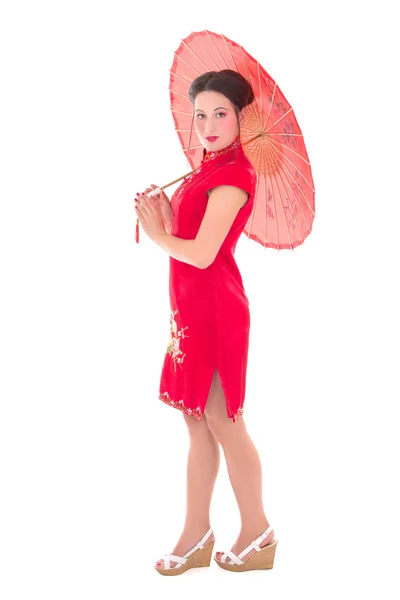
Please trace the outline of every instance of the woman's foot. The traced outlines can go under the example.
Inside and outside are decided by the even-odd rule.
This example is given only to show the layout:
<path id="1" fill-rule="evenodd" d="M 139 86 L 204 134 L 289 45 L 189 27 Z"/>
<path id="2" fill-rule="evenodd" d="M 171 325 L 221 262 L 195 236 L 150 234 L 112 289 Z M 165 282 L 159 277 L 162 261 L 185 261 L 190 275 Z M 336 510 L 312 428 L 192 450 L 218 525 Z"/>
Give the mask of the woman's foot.
<path id="1" fill-rule="evenodd" d="M 251 542 L 258 538 L 269 526 L 268 522 L 264 528 L 244 531 L 241 532 L 235 543 L 231 549 L 231 551 L 237 556 L 251 544 Z M 264 547 L 270 543 L 274 537 L 274 530 L 271 530 L 268 535 L 266 539 L 259 544 L 260 548 Z M 240 559 L 244 562 L 250 558 L 250 556 L 257 551 L 253 548 Z M 221 561 L 222 556 L 225 552 L 216 552 L 216 556 L 217 560 Z M 231 559 L 226 557 L 226 562 L 231 563 Z"/>
<path id="2" fill-rule="evenodd" d="M 193 530 L 189 533 L 183 532 L 177 544 L 171 553 L 176 555 L 182 557 L 190 550 L 200 541 L 210 528 L 210 526 L 203 528 L 199 533 L 199 530 Z M 210 536 L 206 539 L 205 545 L 207 545 L 215 540 L 215 535 L 214 537 L 213 531 Z M 156 568 L 164 569 L 164 560 L 160 559 L 155 565 Z M 177 563 L 171 560 L 169 566 L 174 567 Z"/>

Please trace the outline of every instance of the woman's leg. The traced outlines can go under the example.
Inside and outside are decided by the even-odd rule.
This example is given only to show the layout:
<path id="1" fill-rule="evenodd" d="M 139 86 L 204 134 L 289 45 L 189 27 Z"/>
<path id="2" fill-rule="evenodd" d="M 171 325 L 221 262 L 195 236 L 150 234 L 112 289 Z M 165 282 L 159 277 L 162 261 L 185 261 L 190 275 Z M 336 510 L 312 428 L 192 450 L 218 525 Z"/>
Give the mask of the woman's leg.
<path id="1" fill-rule="evenodd" d="M 182 533 L 172 553 L 182 557 L 199 541 L 210 528 L 210 507 L 212 495 L 220 463 L 220 454 L 219 445 L 209 430 L 205 414 L 201 422 L 192 416 L 182 413 L 187 425 L 190 439 L 187 467 L 187 496 L 186 515 Z M 157 567 L 163 568 L 163 559 L 156 563 Z M 207 540 L 207 544 L 215 539 L 213 535 Z M 175 561 L 171 561 L 171 566 L 175 565 Z"/>
<path id="2" fill-rule="evenodd" d="M 260 458 L 256 448 L 247 431 L 243 416 L 238 417 L 235 423 L 227 417 L 225 397 L 218 372 L 215 371 L 211 388 L 212 392 L 209 397 L 205 411 L 207 418 L 208 426 L 214 437 L 221 445 L 225 456 L 228 472 L 232 486 L 239 508 L 241 519 L 241 531 L 231 551 L 238 555 L 255 539 L 268 528 L 269 524 L 264 511 L 262 497 L 262 468 Z M 273 529 L 260 546 L 268 544 L 274 537 Z M 253 548 L 242 560 L 249 558 L 255 551 Z"/>

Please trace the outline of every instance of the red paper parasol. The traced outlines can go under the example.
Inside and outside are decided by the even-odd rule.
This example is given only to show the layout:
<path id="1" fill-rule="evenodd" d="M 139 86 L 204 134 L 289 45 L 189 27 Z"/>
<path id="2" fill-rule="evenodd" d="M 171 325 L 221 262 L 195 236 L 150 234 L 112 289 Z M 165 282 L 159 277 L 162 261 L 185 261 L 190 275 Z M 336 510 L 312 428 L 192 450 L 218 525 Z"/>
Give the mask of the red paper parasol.
<path id="1" fill-rule="evenodd" d="M 188 96 L 189 87 L 194 79 L 205 72 L 232 69 L 242 74 L 252 85 L 255 101 L 247 107 L 246 117 L 241 126 L 241 141 L 243 149 L 257 173 L 257 187 L 253 211 L 244 229 L 245 235 L 264 246 L 279 249 L 293 249 L 302 243 L 311 231 L 315 213 L 315 193 L 310 164 L 301 131 L 291 107 L 278 86 L 258 62 L 239 45 L 222 35 L 205 30 L 200 32 L 193 32 L 183 40 L 175 53 L 170 73 L 170 88 L 171 109 L 176 129 L 183 149 L 194 171 L 200 166 L 203 155 L 203 148 L 193 127 L 193 107 Z M 161 187 L 165 189 L 191 173 L 187 173 Z M 136 221 L 136 241 L 139 242 L 139 219 Z M 147 195 L 152 196 L 161 190 L 155 190 Z M 191 133 L 192 147 L 188 148 Z"/>
<path id="2" fill-rule="evenodd" d="M 243 149 L 257 173 L 257 188 L 253 211 L 243 231 L 247 236 L 266 247 L 278 249 L 292 249 L 301 244 L 311 231 L 315 210 L 315 193 L 310 164 L 301 131 L 291 107 L 277 85 L 260 64 L 239 45 L 222 35 L 205 30 L 200 32 L 193 32 L 183 40 L 175 53 L 170 73 L 170 88 L 171 109 L 179 139 L 191 166 L 195 169 L 199 167 L 203 156 L 203 148 L 193 127 L 193 107 L 188 96 L 189 87 L 194 79 L 205 72 L 229 69 L 237 71 L 250 81 L 256 99 L 247 108 L 246 117 L 241 125 L 241 141 Z M 187 148 L 192 130 L 192 148 Z"/>

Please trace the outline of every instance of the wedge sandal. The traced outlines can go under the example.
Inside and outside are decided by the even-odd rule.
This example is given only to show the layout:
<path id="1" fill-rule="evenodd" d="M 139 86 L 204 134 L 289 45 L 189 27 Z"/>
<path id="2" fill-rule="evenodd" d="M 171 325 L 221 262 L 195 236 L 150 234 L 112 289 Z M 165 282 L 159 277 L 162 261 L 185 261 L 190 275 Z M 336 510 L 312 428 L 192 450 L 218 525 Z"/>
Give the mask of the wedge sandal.
<path id="1" fill-rule="evenodd" d="M 270 525 L 267 530 L 257 538 L 244 550 L 237 556 L 231 551 L 227 551 L 223 553 L 220 561 L 214 556 L 215 562 L 222 568 L 231 571 L 239 572 L 251 570 L 272 569 L 274 561 L 275 553 L 278 539 L 273 538 L 270 543 L 260 549 L 259 544 L 264 540 L 265 540 L 272 529 Z M 241 560 L 253 547 L 256 551 L 245 561 Z"/>
<path id="2" fill-rule="evenodd" d="M 163 568 L 154 567 L 160 574 L 169 576 L 178 575 L 192 568 L 203 567 L 209 567 L 210 565 L 215 540 L 208 544 L 206 544 L 206 540 L 210 537 L 212 533 L 211 527 L 209 530 L 197 544 L 182 557 L 172 554 L 166 554 L 164 558 L 164 564 Z M 171 561 L 178 563 L 171 568 Z"/>

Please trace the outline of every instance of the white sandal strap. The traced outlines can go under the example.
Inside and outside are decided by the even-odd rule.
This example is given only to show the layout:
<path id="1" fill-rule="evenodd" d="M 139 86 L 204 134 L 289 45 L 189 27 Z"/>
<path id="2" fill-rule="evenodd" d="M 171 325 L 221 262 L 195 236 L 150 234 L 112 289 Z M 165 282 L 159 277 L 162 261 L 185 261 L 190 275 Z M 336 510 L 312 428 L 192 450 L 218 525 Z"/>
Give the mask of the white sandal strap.
<path id="1" fill-rule="evenodd" d="M 204 547 L 205 543 L 207 539 L 211 536 L 212 532 L 212 528 L 211 527 L 208 531 L 198 543 L 190 550 L 185 554 L 183 558 L 187 559 L 190 555 L 199 549 L 205 548 Z"/>
<path id="2" fill-rule="evenodd" d="M 196 551 L 200 549 L 204 548 L 204 543 L 212 533 L 212 527 L 209 530 L 197 544 L 182 557 L 172 554 L 166 554 L 164 560 L 164 568 L 167 569 L 174 568 L 178 568 L 182 565 L 185 564 L 189 556 Z M 178 563 L 178 564 L 171 568 L 170 562 L 172 561 Z"/>
<path id="3" fill-rule="evenodd" d="M 167 569 L 174 568 L 178 568 L 184 564 L 185 564 L 186 560 L 182 557 L 172 554 L 166 554 L 164 558 L 164 568 Z M 178 564 L 173 566 L 172 568 L 170 562 L 173 561 L 177 563 Z"/>
<path id="4" fill-rule="evenodd" d="M 210 528 L 199 543 L 199 544 L 203 545 L 200 547 L 204 547 L 205 543 L 210 536 L 211 536 L 212 532 L 212 528 Z"/>
<path id="5" fill-rule="evenodd" d="M 243 564 L 243 561 L 231 551 L 229 550 L 223 554 L 221 558 L 221 562 L 225 563 L 227 562 L 226 559 L 228 556 L 231 560 L 231 563 L 229 564 L 236 564 L 238 565 Z"/>
<path id="6" fill-rule="evenodd" d="M 260 546 L 258 545 L 264 540 L 265 540 L 272 529 L 272 528 L 271 524 L 266 531 L 260 535 L 257 539 L 252 541 L 250 545 L 238 555 L 239 560 L 240 559 L 244 556 L 251 550 L 254 548 L 257 552 L 261 550 Z"/>

